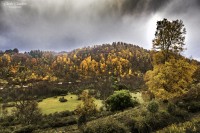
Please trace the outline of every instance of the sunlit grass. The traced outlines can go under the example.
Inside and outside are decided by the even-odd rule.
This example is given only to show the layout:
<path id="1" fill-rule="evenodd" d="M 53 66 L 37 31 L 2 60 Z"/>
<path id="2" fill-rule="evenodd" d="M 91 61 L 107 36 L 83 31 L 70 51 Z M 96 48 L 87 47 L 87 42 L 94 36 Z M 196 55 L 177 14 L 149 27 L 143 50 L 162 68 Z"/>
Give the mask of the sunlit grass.
<path id="1" fill-rule="evenodd" d="M 78 96 L 76 95 L 68 95 L 63 97 L 69 101 L 61 103 L 59 100 L 60 96 L 59 96 L 55 98 L 53 97 L 45 99 L 41 102 L 38 103 L 38 105 L 41 110 L 43 114 L 48 114 L 52 113 L 59 112 L 67 110 L 72 111 L 76 109 L 77 105 L 81 103 L 81 101 L 76 99 L 78 99 Z"/>
<path id="2" fill-rule="evenodd" d="M 63 97 L 69 101 L 61 103 L 59 100 L 59 98 L 62 96 L 48 98 L 43 100 L 44 101 L 38 103 L 39 107 L 41 110 L 43 114 L 48 114 L 58 112 L 69 110 L 70 111 L 74 111 L 79 104 L 81 104 L 81 100 L 78 100 L 78 96 L 76 95 L 70 94 Z M 96 103 L 98 109 L 99 108 L 102 106 L 102 101 L 100 100 L 95 100 L 95 105 Z"/>
<path id="3" fill-rule="evenodd" d="M 69 101 L 65 102 L 60 103 L 59 99 L 61 97 L 63 96 L 54 97 L 47 98 L 43 100 L 44 101 L 38 103 L 38 107 L 40 108 L 42 113 L 44 114 L 48 114 L 58 112 L 67 111 L 65 110 L 74 111 L 79 104 L 81 104 L 81 100 L 78 100 L 78 96 L 76 95 L 70 94 L 63 97 Z M 102 100 L 95 99 L 95 105 L 96 103 L 98 110 L 102 105 Z M 9 114 L 11 114 L 11 113 L 14 108 L 15 107 L 10 107 L 8 108 L 7 109 Z"/>

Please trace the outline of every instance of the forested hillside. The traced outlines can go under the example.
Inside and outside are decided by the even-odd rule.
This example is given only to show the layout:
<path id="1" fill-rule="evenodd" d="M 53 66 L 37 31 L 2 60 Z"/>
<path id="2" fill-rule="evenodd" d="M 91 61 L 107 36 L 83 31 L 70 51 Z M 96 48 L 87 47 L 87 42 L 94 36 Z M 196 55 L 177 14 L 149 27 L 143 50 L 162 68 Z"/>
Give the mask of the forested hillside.
<path id="1" fill-rule="evenodd" d="M 4 101 L 10 101 L 15 93 L 15 89 L 23 87 L 26 88 L 31 88 L 29 95 L 40 97 L 46 97 L 59 95 L 66 94 L 69 92 L 79 94 L 85 89 L 95 89 L 98 93 L 98 98 L 104 99 L 111 94 L 114 90 L 121 89 L 125 89 L 134 90 L 144 88 L 145 84 L 143 78 L 146 71 L 152 69 L 151 58 L 151 52 L 140 47 L 135 45 L 119 42 L 115 43 L 99 45 L 91 47 L 87 47 L 76 49 L 70 52 L 61 52 L 59 53 L 47 51 L 33 50 L 29 52 L 19 53 L 19 50 L 17 49 L 2 51 L 0 54 L 0 78 L 1 89 L 0 92 L 4 95 L 0 96 L 3 97 Z"/>
<path id="2" fill-rule="evenodd" d="M 160 130 L 160 132 L 167 130 L 173 131 L 179 130 L 186 131 L 181 127 L 185 127 L 192 131 L 192 128 L 198 128 L 199 119 L 199 93 L 200 71 L 199 62 L 184 57 L 179 54 L 169 53 L 169 60 L 163 63 L 164 57 L 162 51 L 150 51 L 134 45 L 120 42 L 117 43 L 100 45 L 96 46 L 77 49 L 70 52 L 62 52 L 58 53 L 54 52 L 35 50 L 29 52 L 21 53 L 17 49 L 2 51 L 0 59 L 0 91 L 1 113 L 0 125 L 2 133 L 14 131 L 17 132 L 54 132 L 58 131 L 79 133 L 80 132 L 115 132 L 123 133 L 132 132 L 149 132 Z M 186 122 L 186 125 L 169 125 L 178 122 Z M 198 131 L 199 129 L 193 130 Z"/>
<path id="3" fill-rule="evenodd" d="M 149 133 L 153 131 L 163 132 L 166 130 L 177 130 L 186 131 L 181 127 L 186 127 L 192 132 L 194 128 L 199 128 L 199 97 L 200 69 L 199 62 L 195 60 L 187 58 L 178 53 L 176 47 L 168 50 L 162 49 L 160 51 L 154 50 L 147 50 L 135 45 L 118 42 L 114 43 L 76 49 L 70 52 L 61 52 L 59 53 L 47 51 L 33 50 L 29 52 L 22 53 L 16 48 L 12 50 L 1 51 L 0 56 L 0 99 L 1 107 L 0 132 L 10 131 L 20 132 L 55 132 L 59 130 L 63 132 L 83 132 L 102 133 L 106 132 L 110 133 L 115 131 L 120 133 L 135 132 Z M 178 122 L 186 122 L 181 125 L 170 125 Z M 162 48 L 158 43 L 158 49 Z M 195 129 L 194 131 L 199 131 L 199 129 Z"/>
<path id="4" fill-rule="evenodd" d="M 78 80 L 82 80 L 97 79 L 97 80 L 104 79 L 111 77 L 128 78 L 142 75 L 148 70 L 152 68 L 150 51 L 144 49 L 138 46 L 133 45 L 120 42 L 116 43 L 99 45 L 98 46 L 88 47 L 77 49 L 71 52 L 64 52 L 58 53 L 45 51 L 35 50 L 28 52 L 22 53 L 18 53 L 18 49 L 10 50 L 6 50 L 5 52 L 1 52 L 0 60 L 0 64 L 1 68 L 0 71 L 0 75 L 3 80 L 8 81 L 9 79 L 9 83 L 19 84 L 22 83 L 30 83 L 34 81 L 63 81 L 74 82 Z"/>

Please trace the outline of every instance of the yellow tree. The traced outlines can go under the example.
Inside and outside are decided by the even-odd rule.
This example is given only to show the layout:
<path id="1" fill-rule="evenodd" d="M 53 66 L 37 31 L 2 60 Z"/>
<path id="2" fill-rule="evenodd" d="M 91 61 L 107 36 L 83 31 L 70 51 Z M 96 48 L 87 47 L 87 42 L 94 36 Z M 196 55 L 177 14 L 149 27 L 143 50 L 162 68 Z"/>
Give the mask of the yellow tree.
<path id="1" fill-rule="evenodd" d="M 185 49 L 182 47 L 186 44 L 184 43 L 186 30 L 185 29 L 182 21 L 181 20 L 171 21 L 173 22 L 166 20 L 168 19 L 163 19 L 162 21 L 158 21 L 157 23 L 157 27 L 155 35 L 155 39 L 153 41 L 153 46 L 154 50 L 158 50 L 159 51 L 154 51 L 153 60 L 153 66 L 154 64 L 153 70 L 148 71 L 145 76 L 145 78 L 146 84 L 151 92 L 158 98 L 166 99 L 170 99 L 176 97 L 178 97 L 188 92 L 188 90 L 193 80 L 192 77 L 196 69 L 196 65 L 193 63 L 189 64 L 184 58 L 180 56 L 180 52 L 181 52 Z"/>
<path id="2" fill-rule="evenodd" d="M 77 107 L 76 111 L 75 111 L 78 116 L 79 116 L 78 125 L 79 126 L 86 123 L 86 118 L 91 115 L 97 112 L 97 108 L 93 97 L 90 95 L 89 95 L 87 91 L 83 91 L 81 95 L 80 94 L 81 101 L 82 99 L 82 104 L 79 104 Z"/>
<path id="3" fill-rule="evenodd" d="M 192 76 L 195 71 L 197 67 L 193 64 L 189 64 L 185 59 L 179 59 L 177 60 L 173 58 L 163 64 L 155 65 L 153 70 L 146 73 L 145 78 L 146 84 L 151 92 L 155 95 L 156 98 L 166 99 L 170 99 L 176 97 L 178 97 L 188 92 L 189 89 L 192 82 L 193 81 Z"/>

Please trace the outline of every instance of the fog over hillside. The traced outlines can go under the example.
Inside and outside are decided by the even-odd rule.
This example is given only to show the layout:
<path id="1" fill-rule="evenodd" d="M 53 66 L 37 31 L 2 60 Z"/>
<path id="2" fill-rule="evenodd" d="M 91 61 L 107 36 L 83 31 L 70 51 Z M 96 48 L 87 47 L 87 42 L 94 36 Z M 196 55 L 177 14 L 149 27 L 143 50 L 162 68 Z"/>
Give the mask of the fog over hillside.
<path id="1" fill-rule="evenodd" d="M 200 33 L 199 28 L 200 18 L 200 0 L 83 0 L 15 0 L 1 0 L 0 4 L 0 48 L 1 50 L 17 48 L 21 51 L 25 51 L 35 49 L 61 51 L 65 50 L 68 51 L 80 47 L 97 44 L 108 43 L 119 41 L 136 44 L 142 47 L 149 49 L 152 47 L 152 40 L 154 37 L 156 26 L 156 21 L 165 18 L 171 20 L 178 19 L 182 19 L 187 31 L 186 38 L 186 43 L 187 51 L 183 54 L 189 57 L 191 56 L 196 59 L 200 59 L 199 35 Z"/>

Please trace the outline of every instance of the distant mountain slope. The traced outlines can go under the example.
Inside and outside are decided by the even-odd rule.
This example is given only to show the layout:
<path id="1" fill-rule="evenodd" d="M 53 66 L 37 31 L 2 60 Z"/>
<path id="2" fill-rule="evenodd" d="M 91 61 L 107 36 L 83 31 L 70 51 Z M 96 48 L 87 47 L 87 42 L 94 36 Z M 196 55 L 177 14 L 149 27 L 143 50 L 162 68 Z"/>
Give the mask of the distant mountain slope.
<path id="1" fill-rule="evenodd" d="M 49 52 L 45 51 L 35 50 L 28 52 L 23 53 L 18 53 L 18 49 L 12 50 L 8 50 L 5 52 L 1 52 L 0 59 L 0 75 L 2 79 L 7 80 L 16 84 L 23 82 L 30 82 L 43 80 L 52 81 L 74 81 L 78 80 L 99 79 L 103 79 L 111 77 L 125 78 L 138 77 L 142 76 L 146 71 L 152 68 L 150 51 L 144 49 L 138 46 L 121 42 L 115 42 L 111 44 L 105 44 L 91 47 L 87 47 L 74 50 L 70 52 L 62 52 L 57 54 L 54 52 Z"/>

